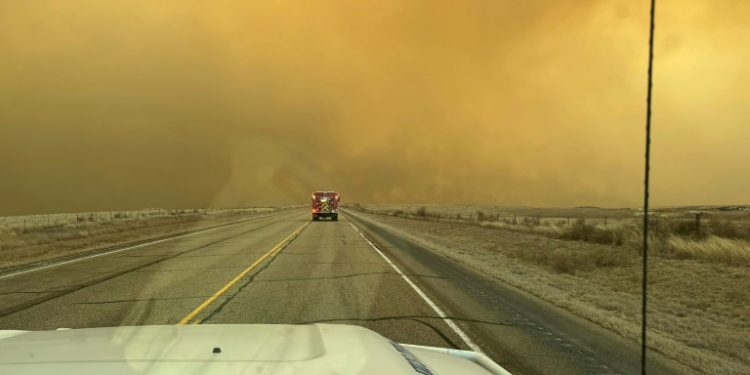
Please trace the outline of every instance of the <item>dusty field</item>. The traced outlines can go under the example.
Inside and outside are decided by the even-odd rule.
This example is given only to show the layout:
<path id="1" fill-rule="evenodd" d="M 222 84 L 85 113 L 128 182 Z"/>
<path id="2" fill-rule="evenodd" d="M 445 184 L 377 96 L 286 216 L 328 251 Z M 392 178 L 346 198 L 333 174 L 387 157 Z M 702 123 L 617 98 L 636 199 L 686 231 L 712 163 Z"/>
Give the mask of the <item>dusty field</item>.
<path id="1" fill-rule="evenodd" d="M 135 211 L 75 213 L 3 217 L 0 218 L 0 269 L 16 267 L 31 263 L 84 253 L 108 246 L 217 225 L 276 210 L 281 208 L 266 207 L 222 210 L 201 209 L 175 210 L 154 209 Z"/>
<path id="2" fill-rule="evenodd" d="M 463 220 L 475 208 L 462 208 L 464 218 L 456 221 L 455 212 L 435 206 L 427 209 L 443 213 L 443 217 L 417 214 L 419 207 L 398 207 L 366 206 L 368 210 L 381 213 L 365 215 L 444 254 L 557 305 L 630 339 L 638 340 L 640 332 L 640 249 L 631 237 L 619 243 L 598 243 L 587 238 L 567 238 L 565 234 L 576 230 L 564 228 L 569 224 L 526 226 L 495 221 Z M 649 346 L 703 373 L 714 374 L 750 374 L 750 317 L 750 264 L 747 260 L 750 247 L 746 239 L 728 239 L 711 234 L 701 237 L 671 233 L 655 245 L 676 248 L 695 247 L 691 253 L 670 253 L 663 248 L 650 258 Z M 633 225 L 633 212 L 628 216 L 622 215 L 622 223 L 614 224 L 609 217 L 607 227 Z M 731 249 L 718 256 L 710 253 L 722 246 Z M 414 213 L 394 216 L 395 209 Z M 547 220 L 559 222 L 562 215 Z M 683 241 L 670 246 L 669 241 Z M 573 220 L 569 228 L 577 227 Z"/>
<path id="3" fill-rule="evenodd" d="M 351 207 L 367 212 L 428 221 L 468 224 L 519 232 L 543 235 L 548 237 L 640 249 L 642 238 L 642 213 L 636 209 L 563 208 L 506 208 L 490 206 L 477 206 L 457 205 L 453 206 L 355 205 Z M 735 265 L 750 265 L 750 206 L 739 206 L 745 210 L 724 210 L 719 207 L 693 207 L 661 208 L 651 213 L 650 226 L 651 254 L 674 259 L 691 259 Z"/>

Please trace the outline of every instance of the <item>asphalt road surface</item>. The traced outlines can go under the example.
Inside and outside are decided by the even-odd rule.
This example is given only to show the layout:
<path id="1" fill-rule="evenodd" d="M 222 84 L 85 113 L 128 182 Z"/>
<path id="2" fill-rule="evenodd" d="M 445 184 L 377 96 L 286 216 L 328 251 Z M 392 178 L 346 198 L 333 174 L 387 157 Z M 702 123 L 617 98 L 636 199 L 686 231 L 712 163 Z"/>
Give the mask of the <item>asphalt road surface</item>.
<path id="1" fill-rule="evenodd" d="M 0 329 L 46 330 L 44 329 L 160 324 L 281 323 L 340 323 L 362 325 L 398 342 L 424 345 L 481 350 L 514 374 L 630 374 L 639 372 L 638 346 L 613 335 L 486 276 L 477 273 L 382 228 L 377 223 L 352 211 L 341 215 L 339 221 L 311 222 L 308 209 L 301 209 L 132 247 L 123 244 L 123 250 L 72 261 L 57 266 L 39 265 L 0 274 Z M 650 361 L 652 374 L 679 372 L 675 364 L 657 356 Z"/>

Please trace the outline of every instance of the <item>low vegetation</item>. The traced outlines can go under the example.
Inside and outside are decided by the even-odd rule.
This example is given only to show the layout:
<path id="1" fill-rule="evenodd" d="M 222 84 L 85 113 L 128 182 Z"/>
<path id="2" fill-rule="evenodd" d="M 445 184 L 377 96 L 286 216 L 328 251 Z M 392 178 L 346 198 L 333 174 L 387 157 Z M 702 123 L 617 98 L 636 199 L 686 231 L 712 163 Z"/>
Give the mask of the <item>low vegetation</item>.
<path id="1" fill-rule="evenodd" d="M 642 240 L 642 217 L 632 216 L 626 218 L 614 217 L 608 222 L 606 217 L 586 218 L 526 216 L 504 213 L 492 213 L 477 209 L 469 215 L 461 212 L 452 213 L 420 206 L 412 211 L 401 209 L 383 209 L 361 208 L 367 212 L 414 219 L 467 224 L 525 233 L 537 234 L 559 239 L 609 245 L 629 248 L 618 253 L 636 255 L 640 254 L 627 250 L 640 249 Z M 708 219 L 699 214 L 697 218 L 681 216 L 667 218 L 656 216 L 650 219 L 650 242 L 653 255 L 677 259 L 691 259 L 735 265 L 750 265 L 750 215 L 730 218 L 717 217 Z M 572 272 L 579 268 L 574 265 L 581 263 L 575 259 L 581 254 L 569 254 L 570 259 L 564 260 L 565 254 L 543 254 L 535 257 L 524 253 L 523 259 L 535 259 L 541 264 L 547 265 L 555 259 L 553 263 L 561 265 L 554 268 L 564 272 Z"/>
<path id="2" fill-rule="evenodd" d="M 554 304 L 628 339 L 638 341 L 640 322 L 641 242 L 640 217 L 633 215 L 608 218 L 606 225 L 602 218 L 592 217 L 592 208 L 585 212 L 590 216 L 575 218 L 566 216 L 524 215 L 494 212 L 468 207 L 453 209 L 441 207 L 387 207 L 369 206 L 362 209 L 380 215 L 361 215 L 451 258 Z M 749 216 L 722 217 L 715 215 L 710 218 L 654 217 L 650 238 L 653 250 L 650 265 L 649 292 L 649 346 L 700 373 L 715 374 L 750 374 L 750 336 L 744 335 L 750 325 L 750 242 L 745 235 Z"/>
<path id="3" fill-rule="evenodd" d="M 21 266 L 26 264 L 84 253 L 130 241 L 136 241 L 210 226 L 237 220 L 250 214 L 273 211 L 273 207 L 230 210 L 151 210 L 109 213 L 62 214 L 7 217 L 0 218 L 0 269 Z"/>

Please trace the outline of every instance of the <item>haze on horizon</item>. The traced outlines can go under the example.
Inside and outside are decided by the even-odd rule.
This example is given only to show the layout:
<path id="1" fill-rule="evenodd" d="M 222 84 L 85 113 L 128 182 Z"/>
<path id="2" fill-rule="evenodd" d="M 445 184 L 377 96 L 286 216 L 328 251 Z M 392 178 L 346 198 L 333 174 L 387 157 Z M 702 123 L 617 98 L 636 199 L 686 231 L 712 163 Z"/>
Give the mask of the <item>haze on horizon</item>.
<path id="1" fill-rule="evenodd" d="M 311 190 L 332 188 L 341 192 L 343 201 L 391 203 L 476 203 L 541 206 L 639 206 L 641 200 L 648 1 L 580 1 L 576 2 L 446 1 L 99 1 L 0 2 L 0 215 L 152 207 L 240 206 L 307 202 Z M 750 25 L 750 1 L 659 1 L 657 6 L 652 187 L 653 205 L 674 205 L 750 203 Z"/>

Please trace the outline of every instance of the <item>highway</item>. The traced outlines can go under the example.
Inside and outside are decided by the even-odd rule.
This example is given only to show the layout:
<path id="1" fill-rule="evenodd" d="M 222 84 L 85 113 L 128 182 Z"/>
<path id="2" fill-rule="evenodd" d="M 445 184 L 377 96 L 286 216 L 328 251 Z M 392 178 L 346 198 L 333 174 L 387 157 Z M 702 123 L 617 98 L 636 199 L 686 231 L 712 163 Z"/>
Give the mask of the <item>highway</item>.
<path id="1" fill-rule="evenodd" d="M 0 329 L 45 330 L 49 329 L 158 324 L 284 323 L 334 323 L 355 324 L 370 328 L 397 342 L 466 349 L 481 350 L 514 374 L 627 374 L 639 372 L 638 344 L 626 341 L 532 297 L 445 258 L 379 226 L 374 218 L 355 212 L 344 212 L 338 222 L 328 221 L 311 222 L 308 209 L 301 209 L 133 246 L 123 245 L 122 249 L 98 256 L 73 259 L 56 266 L 32 266 L 24 270 L 0 273 Z M 673 363 L 656 356 L 650 363 L 650 374 L 676 373 Z"/>

